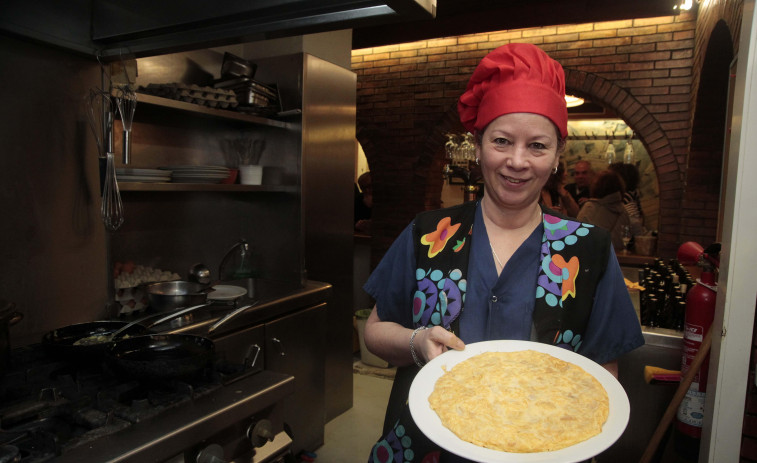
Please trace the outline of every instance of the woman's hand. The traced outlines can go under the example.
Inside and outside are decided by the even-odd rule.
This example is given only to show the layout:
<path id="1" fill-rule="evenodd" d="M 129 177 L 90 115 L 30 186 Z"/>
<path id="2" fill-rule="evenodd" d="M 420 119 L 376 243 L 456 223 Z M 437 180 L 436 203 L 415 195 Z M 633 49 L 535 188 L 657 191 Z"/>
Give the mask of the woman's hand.
<path id="1" fill-rule="evenodd" d="M 396 323 L 382 321 L 378 316 L 375 306 L 366 322 L 364 334 L 365 343 L 369 351 L 393 365 L 398 366 L 410 365 L 414 363 L 410 349 L 410 339 L 414 330 L 406 328 Z M 463 349 L 465 345 L 456 335 L 439 326 L 423 330 L 418 330 L 413 340 L 413 345 L 416 355 L 423 362 L 429 361 L 450 348 Z"/>
<path id="2" fill-rule="evenodd" d="M 425 363 L 445 352 L 450 348 L 458 350 L 463 350 L 465 346 L 462 340 L 458 338 L 455 334 L 439 326 L 435 326 L 426 330 L 419 331 L 416 335 L 413 343 L 416 354 Z"/>

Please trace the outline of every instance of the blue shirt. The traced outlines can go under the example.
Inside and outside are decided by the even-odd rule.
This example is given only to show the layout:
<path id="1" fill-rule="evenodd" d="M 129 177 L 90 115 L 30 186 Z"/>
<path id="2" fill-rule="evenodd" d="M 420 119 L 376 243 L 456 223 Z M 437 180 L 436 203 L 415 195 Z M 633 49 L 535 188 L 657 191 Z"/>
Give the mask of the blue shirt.
<path id="1" fill-rule="evenodd" d="M 460 317 L 460 338 L 466 343 L 502 339 L 531 340 L 532 320 L 540 261 L 540 249 L 545 227 L 540 223 L 508 261 L 498 277 L 488 237 L 479 204 L 474 218 L 464 309 Z M 609 362 L 644 343 L 639 322 L 629 296 L 614 252 L 609 252 L 606 270 L 597 287 L 592 311 L 583 340 L 578 352 L 600 364 Z M 416 286 L 415 272 L 416 262 L 411 223 L 397 238 L 363 287 L 376 301 L 378 317 L 383 321 L 392 321 L 412 329 L 412 301 Z"/>

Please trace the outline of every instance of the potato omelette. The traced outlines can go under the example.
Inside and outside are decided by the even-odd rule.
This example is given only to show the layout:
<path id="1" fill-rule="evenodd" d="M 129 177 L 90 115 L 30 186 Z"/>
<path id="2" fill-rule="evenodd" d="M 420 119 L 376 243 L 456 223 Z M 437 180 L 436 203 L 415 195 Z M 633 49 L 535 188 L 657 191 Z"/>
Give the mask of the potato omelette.
<path id="1" fill-rule="evenodd" d="M 525 350 L 512 352 L 487 352 L 472 357 L 457 364 L 439 378 L 429 399 L 430 406 L 440 417 L 442 424 L 463 440 L 490 449 L 516 453 L 555 451 L 579 443 L 600 433 L 609 413 L 609 399 L 604 387 L 594 377 L 578 366 L 542 352 Z"/>

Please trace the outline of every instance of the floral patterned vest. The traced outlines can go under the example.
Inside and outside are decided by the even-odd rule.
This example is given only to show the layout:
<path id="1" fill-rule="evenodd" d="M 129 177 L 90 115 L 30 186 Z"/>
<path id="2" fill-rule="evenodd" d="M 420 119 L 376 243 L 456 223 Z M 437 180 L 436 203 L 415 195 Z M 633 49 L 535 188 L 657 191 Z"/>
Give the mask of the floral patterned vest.
<path id="1" fill-rule="evenodd" d="M 545 210 L 543 214 L 544 234 L 542 240 L 540 264 L 535 291 L 534 323 L 537 341 L 578 350 L 591 312 L 596 286 L 604 273 L 609 251 L 609 236 L 601 229 L 556 215 L 553 211 Z M 413 319 L 415 326 L 432 326 L 439 325 L 457 332 L 460 315 L 464 309 L 468 260 L 471 247 L 472 229 L 477 203 L 469 202 L 455 207 L 421 213 L 416 217 L 414 231 L 417 266 L 416 274 L 417 286 L 413 302 Z"/>

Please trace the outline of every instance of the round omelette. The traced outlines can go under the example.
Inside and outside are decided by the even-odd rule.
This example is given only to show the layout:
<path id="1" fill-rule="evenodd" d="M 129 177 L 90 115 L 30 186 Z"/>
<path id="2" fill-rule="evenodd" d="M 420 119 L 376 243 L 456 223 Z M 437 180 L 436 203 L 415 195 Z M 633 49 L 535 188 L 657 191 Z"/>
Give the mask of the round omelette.
<path id="1" fill-rule="evenodd" d="M 594 377 L 578 366 L 541 352 L 526 350 L 511 352 L 490 352 L 479 354 L 457 364 L 439 378 L 429 399 L 431 408 L 437 413 L 444 425 L 463 440 L 486 448 L 508 452 L 541 452 L 558 450 L 586 440 L 600 433 L 609 413 L 609 400 L 605 389 Z"/>

